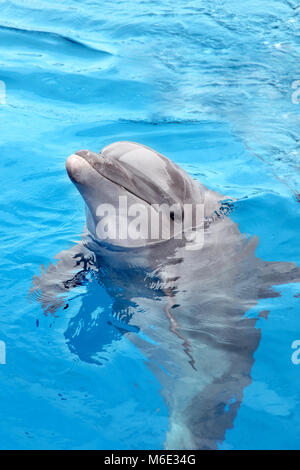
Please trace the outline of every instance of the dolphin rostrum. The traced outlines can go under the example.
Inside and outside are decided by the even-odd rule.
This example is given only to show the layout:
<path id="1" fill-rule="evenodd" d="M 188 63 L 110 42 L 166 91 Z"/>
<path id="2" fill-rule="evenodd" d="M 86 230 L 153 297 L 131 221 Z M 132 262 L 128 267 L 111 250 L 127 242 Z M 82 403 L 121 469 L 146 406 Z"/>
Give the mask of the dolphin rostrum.
<path id="1" fill-rule="evenodd" d="M 70 290 L 84 283 L 87 276 L 91 276 L 106 289 L 112 301 L 112 309 L 108 315 L 110 332 L 92 322 L 92 311 L 97 308 L 99 301 L 88 288 L 86 298 L 94 297 L 89 310 L 83 307 L 70 324 L 70 332 L 81 320 L 87 326 L 86 330 L 98 335 L 98 348 L 105 330 L 108 341 L 125 335 L 147 356 L 149 366 L 161 385 L 161 393 L 169 409 L 169 427 L 164 446 L 168 449 L 216 449 L 224 439 L 226 430 L 233 427 L 233 422 L 242 400 L 244 388 L 251 382 L 251 369 L 254 361 L 253 357 L 260 340 L 260 330 L 254 327 L 257 319 L 248 317 L 244 314 L 256 305 L 259 299 L 281 295 L 271 286 L 300 281 L 300 269 L 292 262 L 265 262 L 254 255 L 259 239 L 245 236 L 225 212 L 233 205 L 223 196 L 203 186 L 170 160 L 151 149 L 133 142 L 116 142 L 104 148 L 99 154 L 84 150 L 76 152 L 66 160 L 67 173 L 86 203 L 86 227 L 80 242 L 69 250 L 59 253 L 54 264 L 33 279 L 32 293 L 41 304 L 45 314 L 52 313 L 65 305 Z M 202 208 L 201 224 L 194 214 L 189 218 L 185 208 L 197 205 Z M 80 337 L 73 344 L 68 330 L 66 336 L 73 351 L 80 355 Z M 148 217 L 137 220 L 137 212 L 130 214 L 132 205 L 146 211 Z M 128 225 L 129 219 L 134 224 L 130 235 L 124 236 L 123 228 Z M 184 236 L 177 230 L 188 219 Z M 156 233 L 155 240 L 149 233 L 149 224 Z M 127 207 L 120 207 L 119 202 L 126 199 Z M 115 208 L 110 214 L 108 208 Z"/>

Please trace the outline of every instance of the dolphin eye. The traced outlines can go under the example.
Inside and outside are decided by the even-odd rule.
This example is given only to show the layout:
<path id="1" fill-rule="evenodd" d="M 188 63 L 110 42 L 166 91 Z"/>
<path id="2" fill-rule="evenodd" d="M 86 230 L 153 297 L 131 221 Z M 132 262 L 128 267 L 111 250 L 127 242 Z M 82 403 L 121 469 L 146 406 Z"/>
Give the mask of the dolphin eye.
<path id="1" fill-rule="evenodd" d="M 173 210 L 172 212 L 171 210 L 170 215 L 171 220 L 173 220 L 173 222 L 175 218 L 175 214 Z M 184 218 L 184 211 L 182 211 L 182 221 Z"/>

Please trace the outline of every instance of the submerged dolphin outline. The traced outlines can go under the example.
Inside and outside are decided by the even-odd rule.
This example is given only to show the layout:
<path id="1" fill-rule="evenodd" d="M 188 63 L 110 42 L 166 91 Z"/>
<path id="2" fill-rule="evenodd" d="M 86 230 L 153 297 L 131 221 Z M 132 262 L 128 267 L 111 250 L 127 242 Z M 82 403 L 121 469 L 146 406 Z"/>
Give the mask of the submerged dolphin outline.
<path id="1" fill-rule="evenodd" d="M 64 305 L 66 293 L 83 282 L 88 273 L 102 283 L 113 300 L 111 320 L 121 334 L 125 334 L 147 357 L 148 365 L 162 385 L 161 393 L 170 410 L 170 425 L 165 444 L 167 449 L 215 449 L 224 439 L 226 430 L 231 428 L 243 396 L 243 390 L 251 381 L 250 373 L 254 361 L 253 356 L 260 341 L 260 330 L 255 328 L 256 319 L 245 316 L 246 312 L 256 305 L 260 298 L 280 296 L 271 286 L 300 281 L 300 270 L 294 263 L 262 261 L 254 255 L 259 240 L 255 237 L 250 239 L 241 233 L 237 225 L 228 216 L 211 218 L 211 214 L 218 213 L 222 196 L 191 179 L 182 169 L 165 157 L 145 146 L 131 142 L 117 142 L 106 147 L 98 154 L 86 150 L 77 152 L 68 158 L 66 165 L 69 175 L 86 202 L 87 224 L 82 240 L 72 248 L 56 255 L 57 263 L 33 278 L 32 293 L 41 304 L 45 314 L 52 313 Z M 185 242 L 172 239 L 154 244 L 134 245 L 134 241 L 119 247 L 115 242 L 103 244 L 97 237 L 97 205 L 102 202 L 114 202 L 121 193 L 146 204 L 167 202 L 170 206 L 173 202 L 199 201 L 204 203 L 205 215 L 210 221 L 204 228 L 204 246 L 197 252 L 185 250 Z M 79 315 L 79 320 L 88 314 L 84 308 Z"/>

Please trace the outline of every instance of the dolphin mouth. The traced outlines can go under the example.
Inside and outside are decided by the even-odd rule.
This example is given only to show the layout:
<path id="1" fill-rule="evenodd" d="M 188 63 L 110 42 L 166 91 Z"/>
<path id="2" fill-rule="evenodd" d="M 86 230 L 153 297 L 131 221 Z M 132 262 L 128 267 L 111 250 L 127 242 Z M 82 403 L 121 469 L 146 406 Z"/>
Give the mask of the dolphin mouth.
<path id="1" fill-rule="evenodd" d="M 79 150 L 73 154 L 67 159 L 66 166 L 67 171 L 70 178 L 75 184 L 82 184 L 80 176 L 80 169 L 77 170 L 78 166 L 72 162 L 71 164 L 70 159 L 74 158 L 79 157 L 85 161 L 91 167 L 103 178 L 115 185 L 123 189 L 135 197 L 139 199 L 148 205 L 152 204 L 141 196 L 137 194 L 129 188 L 122 181 L 118 181 L 108 176 L 105 166 L 105 162 L 109 163 L 108 162 L 101 153 L 97 154 L 88 150 Z M 117 179 L 121 179 L 119 174 Z"/>
<path id="2" fill-rule="evenodd" d="M 115 181 L 107 176 L 105 173 L 104 164 L 104 157 L 101 153 L 97 154 L 88 150 L 80 150 L 69 156 L 66 162 L 66 168 L 69 176 L 72 181 L 78 184 L 84 184 L 84 181 L 81 181 L 80 174 L 80 166 L 81 166 L 77 157 L 85 161 L 91 167 L 102 177 L 114 184 L 122 186 L 119 182 Z"/>
<path id="3" fill-rule="evenodd" d="M 81 150 L 74 153 L 76 154 L 73 154 L 80 157 L 84 160 L 95 170 L 102 176 L 103 176 L 101 169 L 103 172 L 103 166 L 102 161 L 103 163 L 104 158 L 102 154 L 97 154 L 88 150 Z"/>

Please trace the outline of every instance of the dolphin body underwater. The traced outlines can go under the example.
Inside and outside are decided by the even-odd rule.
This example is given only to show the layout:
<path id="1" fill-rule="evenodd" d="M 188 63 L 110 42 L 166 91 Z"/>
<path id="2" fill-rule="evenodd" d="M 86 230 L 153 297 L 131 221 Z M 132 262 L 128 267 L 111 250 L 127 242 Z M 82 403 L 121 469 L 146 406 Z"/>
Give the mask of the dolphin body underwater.
<path id="1" fill-rule="evenodd" d="M 56 264 L 52 264 L 38 276 L 33 277 L 32 293 L 41 304 L 45 314 L 53 313 L 64 305 L 69 291 L 84 282 L 85 277 L 92 274 L 104 286 L 112 300 L 110 328 L 120 330 L 146 357 L 148 366 L 161 384 L 161 393 L 169 411 L 169 426 L 164 445 L 165 449 L 216 449 L 224 439 L 226 430 L 231 428 L 242 400 L 244 388 L 251 382 L 251 369 L 254 362 L 253 356 L 260 342 L 260 330 L 254 327 L 258 318 L 249 318 L 244 314 L 255 306 L 261 298 L 280 296 L 271 286 L 300 281 L 300 270 L 296 264 L 287 262 L 266 262 L 256 257 L 257 237 L 250 238 L 240 232 L 238 225 L 220 211 L 223 196 L 203 186 L 170 160 L 151 149 L 139 144 L 130 142 L 118 142 L 105 147 L 99 154 L 84 150 L 71 155 L 66 162 L 67 173 L 86 202 L 87 223 L 83 236 L 78 244 L 56 256 Z M 139 203 L 151 210 L 153 204 L 173 204 L 198 203 L 204 206 L 202 231 L 203 239 L 199 247 L 192 245 L 198 241 L 162 237 L 155 242 L 148 239 L 102 239 L 97 226 L 99 221 L 98 208 L 103 202 L 117 207 L 119 196 L 127 196 L 129 203 Z M 162 211 L 160 224 L 175 224 L 174 216 Z M 91 314 L 83 310 L 79 321 L 91 322 Z M 126 215 L 118 213 L 120 225 Z M 101 300 L 93 298 L 95 310 Z M 97 333 L 101 343 L 101 328 Z"/>

